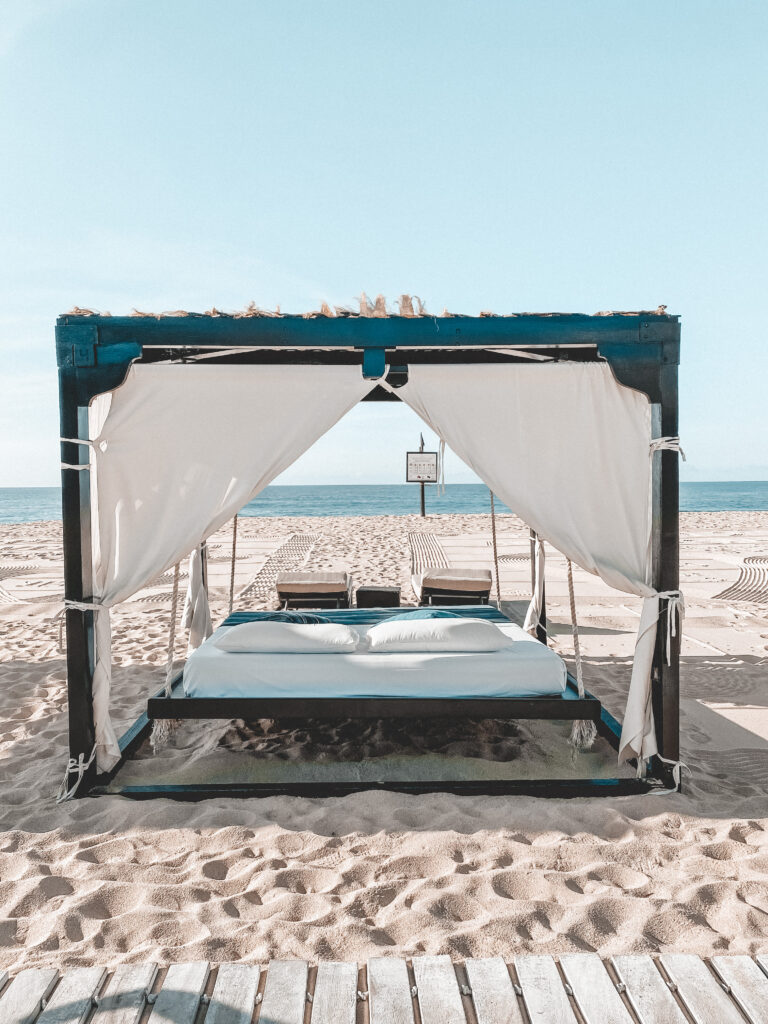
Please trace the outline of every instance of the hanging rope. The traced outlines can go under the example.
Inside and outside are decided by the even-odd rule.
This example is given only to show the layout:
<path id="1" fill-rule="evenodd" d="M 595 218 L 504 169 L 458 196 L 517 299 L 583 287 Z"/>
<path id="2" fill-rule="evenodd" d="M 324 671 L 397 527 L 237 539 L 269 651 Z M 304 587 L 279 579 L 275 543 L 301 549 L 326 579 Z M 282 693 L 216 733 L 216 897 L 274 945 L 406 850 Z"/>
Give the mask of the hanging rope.
<path id="1" fill-rule="evenodd" d="M 180 570 L 180 562 L 174 566 L 169 633 L 165 671 L 165 696 L 170 698 L 172 690 L 177 617 Z M 153 724 L 150 742 L 154 752 L 161 748 L 168 740 L 173 729 L 177 723 L 166 719 L 156 719 Z"/>
<path id="2" fill-rule="evenodd" d="M 567 559 L 567 574 L 571 621 L 571 628 L 573 640 L 578 697 L 584 700 L 585 694 L 580 643 L 577 620 L 572 565 L 571 561 Z M 595 740 L 597 733 L 594 722 L 586 720 L 575 720 L 572 726 L 570 742 L 575 751 L 590 749 Z"/>
<path id="3" fill-rule="evenodd" d="M 169 697 L 171 694 L 173 675 L 176 629 L 179 585 L 180 569 L 180 563 L 177 563 L 174 570 L 171 605 L 171 614 L 169 634 L 166 663 L 165 686 L 165 695 Z"/>
<path id="4" fill-rule="evenodd" d="M 493 554 L 495 569 L 496 591 L 498 605 L 500 606 L 501 602 L 501 598 L 500 579 L 496 523 L 494 493 L 489 487 L 491 515 L 492 540 Z"/>
<path id="5" fill-rule="evenodd" d="M 231 615 L 233 611 L 235 580 L 235 572 L 237 548 L 238 514 L 235 514 L 233 521 L 232 546 L 230 580 L 229 597 L 228 614 Z"/>

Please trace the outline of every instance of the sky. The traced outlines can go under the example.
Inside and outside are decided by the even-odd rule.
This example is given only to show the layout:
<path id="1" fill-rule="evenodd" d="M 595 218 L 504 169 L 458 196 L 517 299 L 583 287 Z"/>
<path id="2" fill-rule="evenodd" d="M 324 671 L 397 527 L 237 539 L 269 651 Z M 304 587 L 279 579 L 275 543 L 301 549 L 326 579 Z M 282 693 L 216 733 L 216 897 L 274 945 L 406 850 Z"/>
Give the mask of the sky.
<path id="1" fill-rule="evenodd" d="M 53 330 L 56 315 L 77 305 L 121 315 L 136 310 L 241 308 L 249 302 L 289 312 L 353 303 L 358 295 L 417 293 L 432 312 L 638 310 L 665 304 L 682 317 L 681 434 L 687 455 L 683 480 L 768 479 L 768 351 L 765 322 L 768 132 L 768 4 L 763 0 L 407 0 L 3 0 L 0 24 L 0 191 L 0 486 L 58 485 L 58 409 Z M 403 406 L 367 403 L 356 408 L 280 479 L 286 483 L 402 482 L 405 450 L 417 445 L 421 422 Z M 446 463 L 449 482 L 474 479 L 455 459 Z"/>

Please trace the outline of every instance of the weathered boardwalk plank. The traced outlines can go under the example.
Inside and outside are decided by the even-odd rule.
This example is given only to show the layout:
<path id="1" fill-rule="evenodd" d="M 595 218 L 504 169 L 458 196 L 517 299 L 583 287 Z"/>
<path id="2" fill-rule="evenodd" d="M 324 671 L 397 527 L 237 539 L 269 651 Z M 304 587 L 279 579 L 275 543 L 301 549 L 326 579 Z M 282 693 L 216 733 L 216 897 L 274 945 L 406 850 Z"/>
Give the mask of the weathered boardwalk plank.
<path id="1" fill-rule="evenodd" d="M 40 1014 L 42 1001 L 50 994 L 58 979 L 58 970 L 49 968 L 45 969 L 30 969 L 23 970 L 16 975 L 0 999 L 0 1020 L 5 1024 L 33 1024 Z"/>
<path id="2" fill-rule="evenodd" d="M 448 955 L 414 957 L 412 961 L 417 992 L 418 1003 L 423 1024 L 466 1024 L 466 1017 L 454 967 Z"/>
<path id="3" fill-rule="evenodd" d="M 571 988 L 578 1007 L 587 1024 L 635 1024 L 629 1011 L 623 1002 L 600 957 L 595 953 L 578 953 L 561 956 L 560 962 L 565 976 Z"/>
<path id="4" fill-rule="evenodd" d="M 183 1024 L 194 1021 L 210 974 L 209 962 L 192 962 L 171 965 L 168 970 L 150 1016 L 150 1024 Z"/>
<path id="5" fill-rule="evenodd" d="M 103 967 L 81 967 L 68 970 L 47 1003 L 44 1011 L 35 1024 L 83 1024 L 89 1016 L 94 1004 L 94 1000 L 106 977 L 108 971 Z"/>
<path id="6" fill-rule="evenodd" d="M 319 963 L 313 997 L 311 1024 L 355 1024 L 356 1016 L 358 970 L 356 964 L 345 962 L 325 962 Z"/>
<path id="7" fill-rule="evenodd" d="M 256 966 L 234 963 L 226 963 L 219 966 L 214 988 L 205 1020 L 205 1024 L 251 1024 L 259 982 L 260 968 Z"/>
<path id="8" fill-rule="evenodd" d="M 662 954 L 660 961 L 669 977 L 676 986 L 680 998 L 696 1024 L 744 1024 L 744 1019 L 735 1005 L 723 990 L 704 962 L 697 955 L 687 954 Z"/>
<path id="9" fill-rule="evenodd" d="M 305 961 L 277 960 L 266 966 L 263 999 L 256 1003 L 261 967 L 229 962 L 218 967 L 210 1001 L 204 996 L 213 968 L 206 961 L 171 965 L 158 987 L 155 964 L 121 965 L 110 974 L 104 967 L 73 968 L 60 979 L 55 968 L 22 970 L 11 980 L 0 970 L 0 1024 L 255 1024 L 353 1024 L 364 1019 L 370 1024 L 554 1024 L 768 1024 L 768 956 L 718 955 L 709 963 L 691 954 L 665 954 L 657 959 L 647 955 L 618 955 L 605 962 L 594 953 L 563 954 L 558 963 L 551 955 L 520 955 L 509 968 L 502 957 L 467 959 L 463 966 L 470 989 L 464 989 L 462 970 L 447 955 L 413 957 L 413 984 L 407 962 L 395 957 L 372 958 L 367 965 L 368 1006 L 358 1000 L 358 964 L 346 962 L 321 962 L 317 968 L 312 999 L 307 996 L 310 968 Z M 153 986 L 161 988 L 155 997 L 147 998 Z"/>
<path id="10" fill-rule="evenodd" d="M 620 981 L 625 985 L 627 997 L 640 1024 L 687 1024 L 685 1016 L 651 957 L 647 955 L 613 956 L 612 962 Z"/>
<path id="11" fill-rule="evenodd" d="M 465 966 L 474 1004 L 478 1024 L 525 1024 L 512 981 L 504 961 L 501 957 L 466 960 Z"/>
<path id="12" fill-rule="evenodd" d="M 104 993 L 100 998 L 97 1011 L 93 1018 L 94 1024 L 137 1024 L 142 1015 L 146 1003 L 146 999 L 157 973 L 157 966 L 153 964 L 121 965 L 115 971 Z"/>
<path id="13" fill-rule="evenodd" d="M 768 1020 L 768 978 L 754 961 L 748 955 L 716 956 L 710 961 L 716 973 L 729 988 L 732 997 L 752 1024 L 765 1024 Z"/>
<path id="14" fill-rule="evenodd" d="M 405 961 L 395 958 L 383 957 L 369 959 L 367 966 L 370 1016 L 370 1024 L 414 1024 L 414 1013 L 409 978 Z"/>
<path id="15" fill-rule="evenodd" d="M 545 955 L 526 955 L 516 957 L 514 963 L 521 988 L 526 1009 L 533 1024 L 577 1024 L 576 1017 L 553 958 Z"/>
<path id="16" fill-rule="evenodd" d="M 278 960 L 270 962 L 267 970 L 266 983 L 259 1018 L 261 1024 L 303 1024 L 307 997 L 308 964 L 303 961 Z"/>

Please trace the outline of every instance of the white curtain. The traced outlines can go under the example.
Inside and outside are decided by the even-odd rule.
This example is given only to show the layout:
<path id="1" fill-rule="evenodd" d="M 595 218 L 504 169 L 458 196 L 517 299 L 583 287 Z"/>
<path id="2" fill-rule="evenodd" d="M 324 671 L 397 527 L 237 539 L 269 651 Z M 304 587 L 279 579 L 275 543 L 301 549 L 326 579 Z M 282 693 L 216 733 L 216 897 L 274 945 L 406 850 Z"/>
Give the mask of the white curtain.
<path id="1" fill-rule="evenodd" d="M 542 613 L 544 609 L 545 560 L 545 551 L 544 544 L 540 537 L 536 536 L 533 546 L 533 568 L 534 572 L 533 581 L 533 592 L 525 618 L 523 627 L 526 631 L 535 636 L 542 619 Z"/>
<path id="2" fill-rule="evenodd" d="M 617 383 L 607 363 L 565 361 L 542 364 L 410 365 L 408 382 L 396 391 L 511 509 L 515 511 L 539 536 L 588 572 L 599 575 L 612 588 L 646 598 L 620 746 L 620 760 L 639 755 L 643 759 L 657 753 L 650 699 L 650 677 L 658 599 L 650 583 L 651 465 L 651 409 L 647 396 Z"/>
<path id="3" fill-rule="evenodd" d="M 141 364 L 132 366 L 123 385 L 108 398 L 98 398 L 91 407 L 91 450 L 94 601 L 105 610 L 123 601 L 196 548 L 303 453 L 376 385 L 363 379 L 360 366 Z M 120 759 L 118 742 L 109 717 L 111 650 L 109 612 L 96 611 L 96 663 L 93 692 L 98 769 L 106 772 Z M 197 607 L 197 624 L 203 632 L 207 629 L 202 608 Z"/>

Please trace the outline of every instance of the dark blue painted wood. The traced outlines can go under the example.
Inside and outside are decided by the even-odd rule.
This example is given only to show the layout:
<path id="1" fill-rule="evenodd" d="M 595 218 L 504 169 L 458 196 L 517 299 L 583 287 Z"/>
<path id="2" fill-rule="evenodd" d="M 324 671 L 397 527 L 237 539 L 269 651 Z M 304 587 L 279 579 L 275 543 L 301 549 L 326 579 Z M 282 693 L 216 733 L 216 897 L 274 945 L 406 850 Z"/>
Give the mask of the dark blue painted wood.
<path id="1" fill-rule="evenodd" d="M 595 316 L 577 314 L 521 315 L 500 317 L 398 317 L 372 318 L 351 316 L 330 318 L 297 316 L 236 318 L 193 315 L 182 317 L 89 317 L 65 315 L 57 320 L 58 327 L 82 326 L 98 330 L 98 347 L 127 343 L 161 347 L 249 347 L 395 349 L 399 347 L 550 346 L 593 346 L 603 343 L 628 344 L 627 354 L 650 347 L 660 350 L 665 340 L 679 339 L 678 317 L 651 314 Z"/>

